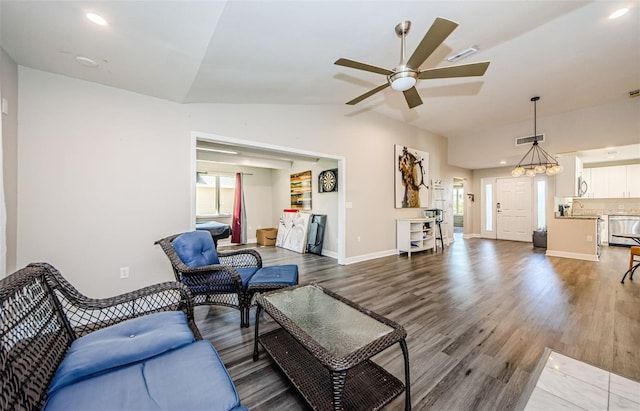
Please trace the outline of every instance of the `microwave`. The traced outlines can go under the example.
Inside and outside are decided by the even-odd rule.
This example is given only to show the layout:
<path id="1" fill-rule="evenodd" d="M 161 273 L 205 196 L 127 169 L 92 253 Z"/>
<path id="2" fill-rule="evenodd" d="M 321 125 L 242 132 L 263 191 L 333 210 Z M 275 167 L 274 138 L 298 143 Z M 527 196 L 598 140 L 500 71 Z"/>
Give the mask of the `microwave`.
<path id="1" fill-rule="evenodd" d="M 426 218 L 433 218 L 437 220 L 435 221 L 442 222 L 443 220 L 443 210 L 441 209 L 427 209 L 423 211 L 425 219 Z"/>

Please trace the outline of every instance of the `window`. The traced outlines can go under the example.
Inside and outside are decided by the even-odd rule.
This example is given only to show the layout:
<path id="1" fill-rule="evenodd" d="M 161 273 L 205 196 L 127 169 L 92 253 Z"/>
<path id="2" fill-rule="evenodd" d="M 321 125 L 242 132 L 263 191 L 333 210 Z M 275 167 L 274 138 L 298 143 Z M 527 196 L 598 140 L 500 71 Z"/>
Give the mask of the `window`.
<path id="1" fill-rule="evenodd" d="M 546 180 L 538 180 L 537 183 L 537 202 L 536 206 L 537 212 L 537 224 L 539 229 L 546 228 L 546 209 L 545 205 L 546 201 Z"/>
<path id="2" fill-rule="evenodd" d="M 485 231 L 489 232 L 493 231 L 493 224 L 492 220 L 493 210 L 492 206 L 493 204 L 493 196 L 492 192 L 493 184 L 486 184 L 485 187 Z"/>
<path id="3" fill-rule="evenodd" d="M 209 175 L 202 173 L 198 173 L 196 184 L 196 217 L 205 217 L 231 215 L 233 211 L 235 187 L 235 177 L 227 175 Z"/>
<path id="4" fill-rule="evenodd" d="M 463 187 L 462 185 L 453 185 L 453 215 L 462 215 L 464 210 Z"/>

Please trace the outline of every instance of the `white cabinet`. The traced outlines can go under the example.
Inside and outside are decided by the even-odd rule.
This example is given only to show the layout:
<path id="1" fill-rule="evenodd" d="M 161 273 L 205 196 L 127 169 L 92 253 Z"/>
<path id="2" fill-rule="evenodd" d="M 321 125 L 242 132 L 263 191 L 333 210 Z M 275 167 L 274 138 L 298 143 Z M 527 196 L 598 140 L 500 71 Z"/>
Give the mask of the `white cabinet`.
<path id="1" fill-rule="evenodd" d="M 634 164 L 632 165 L 627 165 L 627 183 L 628 197 L 633 198 L 640 198 L 640 164 Z"/>
<path id="2" fill-rule="evenodd" d="M 590 168 L 590 180 L 587 181 L 589 188 L 588 192 L 590 193 L 589 198 L 607 198 L 608 194 L 608 167 L 603 167 L 601 168 Z"/>
<path id="3" fill-rule="evenodd" d="M 397 247 L 398 253 L 407 252 L 410 258 L 411 253 L 421 251 L 432 249 L 435 251 L 435 227 L 436 223 L 434 218 L 417 218 L 413 219 L 397 219 Z"/>
<path id="4" fill-rule="evenodd" d="M 640 198 L 640 164 L 614 166 L 585 169 L 585 178 L 588 184 L 588 189 L 586 198 Z"/>
<path id="5" fill-rule="evenodd" d="M 621 198 L 628 197 L 627 182 L 626 166 L 613 166 L 607 167 L 608 179 L 608 188 L 606 198 Z"/>
<path id="6" fill-rule="evenodd" d="M 556 175 L 555 182 L 556 192 L 556 196 L 561 197 L 578 197 L 578 179 L 582 174 L 582 162 L 577 156 L 567 156 L 565 157 L 561 157 L 557 159 L 559 164 L 563 167 L 564 171 Z"/>

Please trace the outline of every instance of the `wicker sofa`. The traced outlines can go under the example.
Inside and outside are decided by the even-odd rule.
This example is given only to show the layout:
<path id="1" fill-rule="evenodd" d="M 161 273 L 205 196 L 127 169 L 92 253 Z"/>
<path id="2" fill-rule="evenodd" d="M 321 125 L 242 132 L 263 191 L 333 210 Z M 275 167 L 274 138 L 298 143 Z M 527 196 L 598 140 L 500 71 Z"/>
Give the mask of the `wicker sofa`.
<path id="1" fill-rule="evenodd" d="M 90 299 L 77 292 L 51 264 L 31 264 L 0 281 L 0 410 L 90 410 L 246 410 L 240 403 L 238 395 L 226 369 L 212 345 L 202 338 L 194 321 L 192 300 L 186 287 L 176 282 L 166 282 L 108 299 Z"/>

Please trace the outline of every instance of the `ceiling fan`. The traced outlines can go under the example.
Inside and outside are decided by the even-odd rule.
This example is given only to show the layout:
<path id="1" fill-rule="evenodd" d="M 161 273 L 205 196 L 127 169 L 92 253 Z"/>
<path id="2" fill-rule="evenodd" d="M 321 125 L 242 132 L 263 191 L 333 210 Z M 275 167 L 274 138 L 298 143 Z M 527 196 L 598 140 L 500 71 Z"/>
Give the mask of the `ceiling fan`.
<path id="1" fill-rule="evenodd" d="M 438 17 L 407 61 L 405 57 L 405 38 L 411 27 L 411 21 L 400 22 L 395 28 L 395 32 L 401 39 L 401 60 L 399 65 L 391 70 L 344 58 L 339 59 L 333 64 L 385 75 L 387 78 L 387 82 L 346 103 L 350 105 L 354 105 L 390 86 L 395 90 L 403 92 L 408 105 L 411 109 L 423 103 L 415 87 L 417 80 L 462 77 L 483 76 L 489 65 L 489 61 L 467 64 L 420 70 L 420 67 L 424 62 L 435 50 L 457 27 L 458 23 Z"/>

